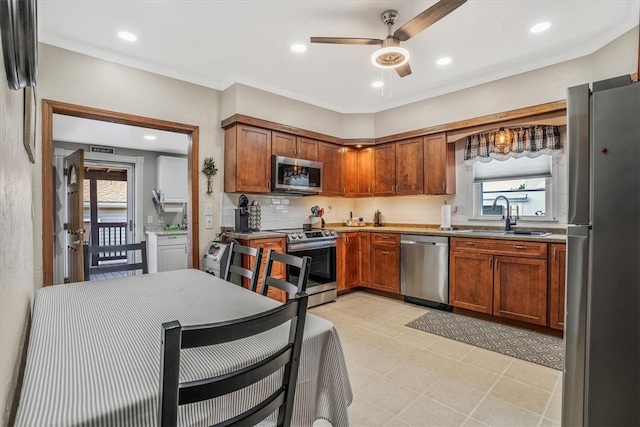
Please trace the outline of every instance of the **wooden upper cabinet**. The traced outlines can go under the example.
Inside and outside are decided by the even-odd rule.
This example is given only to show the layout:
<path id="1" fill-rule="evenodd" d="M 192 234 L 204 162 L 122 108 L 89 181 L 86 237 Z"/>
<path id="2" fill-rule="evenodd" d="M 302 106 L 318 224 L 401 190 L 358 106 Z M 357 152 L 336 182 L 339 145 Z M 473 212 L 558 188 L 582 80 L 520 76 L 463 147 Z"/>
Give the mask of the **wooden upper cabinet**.
<path id="1" fill-rule="evenodd" d="M 272 134 L 270 130 L 240 124 L 229 128 L 225 132 L 225 161 L 224 192 L 233 192 L 270 193 L 271 165 L 272 141 Z"/>
<path id="2" fill-rule="evenodd" d="M 343 195 L 342 176 L 342 146 L 321 142 L 319 142 L 318 159 L 323 165 L 323 174 L 322 183 L 323 187 L 321 195 L 326 196 L 338 196 Z"/>
<path id="3" fill-rule="evenodd" d="M 272 154 L 278 156 L 295 157 L 296 149 L 296 136 L 284 133 L 274 131 L 272 134 Z"/>
<path id="4" fill-rule="evenodd" d="M 355 148 L 343 147 L 342 150 L 342 183 L 344 190 L 344 195 L 348 197 L 356 197 L 358 194 L 358 152 Z"/>
<path id="5" fill-rule="evenodd" d="M 373 191 L 374 195 L 395 195 L 396 165 L 395 159 L 396 155 L 396 143 L 390 143 L 373 147 Z"/>
<path id="6" fill-rule="evenodd" d="M 395 156 L 396 162 L 396 181 L 395 194 L 400 195 L 406 195 L 423 194 L 424 179 L 423 178 L 424 161 L 423 152 L 423 138 L 409 139 L 411 140 L 400 141 L 396 143 L 396 152 Z"/>
<path id="7" fill-rule="evenodd" d="M 424 150 L 424 193 L 434 195 L 455 194 L 456 190 L 455 169 L 455 143 L 447 144 L 446 134 L 444 133 L 427 136 L 423 138 Z"/>
<path id="8" fill-rule="evenodd" d="M 357 194 L 359 196 L 373 196 L 373 158 L 374 148 L 364 148 L 357 151 L 358 174 L 357 185 L 358 185 Z"/>
<path id="9" fill-rule="evenodd" d="M 297 158 L 308 160 L 317 161 L 318 159 L 318 141 L 285 133 L 274 131 L 272 135 L 272 153 L 273 155 Z"/>
<path id="10" fill-rule="evenodd" d="M 314 161 L 318 161 L 319 143 L 318 141 L 302 137 L 297 137 L 297 148 L 295 157 L 302 159 Z"/>

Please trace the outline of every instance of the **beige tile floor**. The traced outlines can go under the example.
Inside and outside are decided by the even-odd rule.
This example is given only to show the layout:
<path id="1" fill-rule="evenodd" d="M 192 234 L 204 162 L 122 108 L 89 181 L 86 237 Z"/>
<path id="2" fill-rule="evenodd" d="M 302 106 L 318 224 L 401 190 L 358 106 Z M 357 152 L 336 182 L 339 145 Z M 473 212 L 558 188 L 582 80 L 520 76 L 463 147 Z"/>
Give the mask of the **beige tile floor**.
<path id="1" fill-rule="evenodd" d="M 356 426 L 560 426 L 562 380 L 560 372 L 455 341 L 409 328 L 404 325 L 424 313 L 424 308 L 362 292 L 355 292 L 338 298 L 337 302 L 309 309 L 312 313 L 330 320 L 336 325 L 343 346 L 354 396 L 354 400 L 349 409 L 350 424 Z"/>

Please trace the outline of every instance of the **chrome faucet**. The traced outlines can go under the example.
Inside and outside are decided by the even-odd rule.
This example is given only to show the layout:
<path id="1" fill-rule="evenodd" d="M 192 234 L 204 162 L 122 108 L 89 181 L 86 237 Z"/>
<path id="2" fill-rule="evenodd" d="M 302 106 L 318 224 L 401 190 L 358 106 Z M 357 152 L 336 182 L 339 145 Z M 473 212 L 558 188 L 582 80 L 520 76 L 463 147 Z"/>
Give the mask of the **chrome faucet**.
<path id="1" fill-rule="evenodd" d="M 516 222 L 517 218 L 512 220 L 511 217 L 511 213 L 510 204 L 508 198 L 503 195 L 499 195 L 494 199 L 492 207 L 493 210 L 496 210 L 497 205 L 497 201 L 501 198 L 505 200 L 506 204 L 506 208 L 507 212 L 505 216 L 505 231 L 509 231 L 511 230 L 511 226 L 516 225 Z"/>

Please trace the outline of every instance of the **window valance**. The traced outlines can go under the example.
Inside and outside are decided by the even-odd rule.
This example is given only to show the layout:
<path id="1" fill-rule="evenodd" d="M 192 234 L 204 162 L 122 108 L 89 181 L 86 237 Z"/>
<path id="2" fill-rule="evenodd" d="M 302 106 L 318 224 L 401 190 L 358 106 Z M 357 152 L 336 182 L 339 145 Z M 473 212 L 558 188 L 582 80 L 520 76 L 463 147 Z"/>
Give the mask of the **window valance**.
<path id="1" fill-rule="evenodd" d="M 559 126 L 538 125 L 535 126 L 505 129 L 501 128 L 495 131 L 474 135 L 467 137 L 464 159 L 468 162 L 481 161 L 485 162 L 495 159 L 502 160 L 513 157 L 536 157 L 541 154 L 550 154 L 562 150 L 563 146 Z"/>

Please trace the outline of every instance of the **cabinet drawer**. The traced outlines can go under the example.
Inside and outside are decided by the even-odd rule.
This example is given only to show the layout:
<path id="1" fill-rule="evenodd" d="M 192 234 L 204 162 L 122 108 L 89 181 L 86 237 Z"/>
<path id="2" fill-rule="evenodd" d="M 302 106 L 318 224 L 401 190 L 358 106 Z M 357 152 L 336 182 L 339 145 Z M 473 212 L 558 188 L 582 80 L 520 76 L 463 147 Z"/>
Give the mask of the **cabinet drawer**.
<path id="1" fill-rule="evenodd" d="M 266 257 L 266 252 L 270 249 L 276 250 L 274 251 L 279 252 L 285 253 L 285 243 L 283 238 L 271 238 L 269 239 L 264 239 L 254 240 L 250 241 L 249 247 L 250 246 L 255 248 L 259 247 L 263 248 L 263 251 Z"/>
<path id="2" fill-rule="evenodd" d="M 457 238 L 455 237 L 450 239 L 450 250 L 469 251 L 479 253 L 490 253 L 496 255 L 509 255 L 514 256 L 546 259 L 547 255 L 547 243 L 528 241 L 509 240 L 487 239 L 463 238 Z"/>
<path id="3" fill-rule="evenodd" d="M 174 245 L 180 245 L 187 244 L 187 234 L 181 234 L 179 235 L 161 235 L 157 237 L 157 246 Z"/>
<path id="4" fill-rule="evenodd" d="M 377 233 L 371 232 L 371 243 L 375 245 L 376 244 L 383 244 L 398 245 L 400 241 L 400 234 L 384 233 Z"/>

